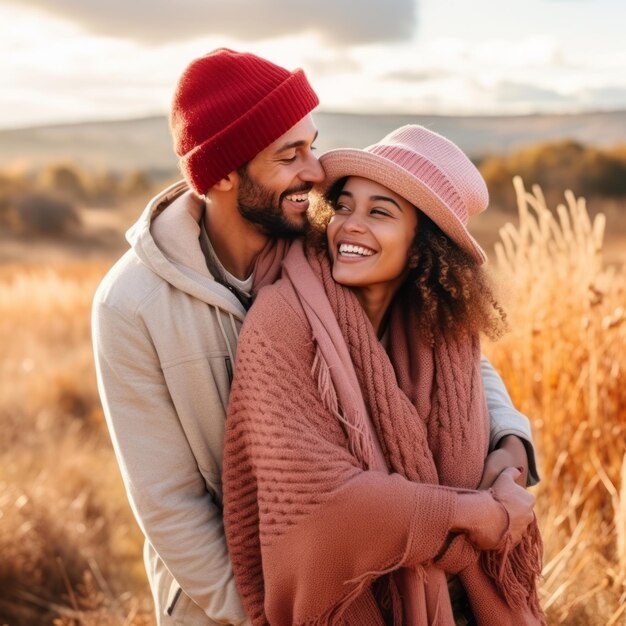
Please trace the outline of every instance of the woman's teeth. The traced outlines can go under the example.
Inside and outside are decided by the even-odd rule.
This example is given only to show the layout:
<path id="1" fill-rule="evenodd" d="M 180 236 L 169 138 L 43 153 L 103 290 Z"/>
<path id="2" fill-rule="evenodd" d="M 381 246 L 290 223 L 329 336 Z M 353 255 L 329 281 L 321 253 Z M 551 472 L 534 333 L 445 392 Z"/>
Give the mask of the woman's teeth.
<path id="1" fill-rule="evenodd" d="M 355 245 L 347 244 L 339 244 L 339 252 L 341 255 L 362 256 L 370 256 L 375 253 L 370 249 Z"/>

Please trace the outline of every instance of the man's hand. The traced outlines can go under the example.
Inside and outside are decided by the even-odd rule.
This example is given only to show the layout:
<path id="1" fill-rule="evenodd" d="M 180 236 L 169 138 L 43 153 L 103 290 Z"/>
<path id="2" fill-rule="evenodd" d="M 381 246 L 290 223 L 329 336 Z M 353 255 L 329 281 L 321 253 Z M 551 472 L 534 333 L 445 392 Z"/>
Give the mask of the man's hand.
<path id="1" fill-rule="evenodd" d="M 504 470 L 510 467 L 519 469 L 521 473 L 515 478 L 515 482 L 520 486 L 525 487 L 527 483 L 528 469 L 528 459 L 525 447 L 521 440 L 516 435 L 509 435 L 502 438 L 497 444 L 497 448 L 488 455 L 486 459 L 482 477 L 478 489 L 481 490 L 491 488 L 496 480 Z"/>

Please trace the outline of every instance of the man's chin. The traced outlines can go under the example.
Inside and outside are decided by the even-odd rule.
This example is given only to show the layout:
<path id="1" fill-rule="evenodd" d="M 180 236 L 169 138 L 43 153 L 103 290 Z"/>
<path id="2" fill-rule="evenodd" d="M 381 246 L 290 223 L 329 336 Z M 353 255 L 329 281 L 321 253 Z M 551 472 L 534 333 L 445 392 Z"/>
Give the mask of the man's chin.
<path id="1" fill-rule="evenodd" d="M 265 234 L 274 238 L 286 238 L 291 239 L 303 236 L 306 232 L 308 225 L 306 218 L 302 220 L 288 220 L 284 219 L 279 223 L 265 229 Z"/>
<path id="2" fill-rule="evenodd" d="M 285 211 L 278 215 L 276 211 L 273 215 L 268 211 L 264 212 L 260 211 L 253 211 L 240 205 L 239 209 L 242 216 L 245 220 L 252 224 L 264 235 L 271 238 L 296 238 L 305 234 L 308 228 L 308 221 L 307 212 L 288 215 Z"/>
<path id="3" fill-rule="evenodd" d="M 304 234 L 308 225 L 308 221 L 307 214 L 303 213 L 304 214 L 299 215 L 287 220 L 285 220 L 289 226 L 291 228 L 297 231 L 301 234 Z"/>
<path id="4" fill-rule="evenodd" d="M 294 238 L 302 236 L 306 233 L 308 226 L 307 212 L 293 214 L 289 215 L 283 212 L 281 221 L 274 226 L 276 226 L 275 231 L 282 234 L 274 234 L 275 237 L 290 238 Z"/>

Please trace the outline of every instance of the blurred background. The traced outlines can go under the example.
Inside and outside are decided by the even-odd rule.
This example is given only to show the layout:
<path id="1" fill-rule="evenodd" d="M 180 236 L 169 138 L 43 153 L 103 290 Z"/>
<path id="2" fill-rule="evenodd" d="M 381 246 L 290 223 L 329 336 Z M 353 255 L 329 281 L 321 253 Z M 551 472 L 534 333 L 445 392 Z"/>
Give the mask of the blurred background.
<path id="1" fill-rule="evenodd" d="M 488 184 L 492 205 L 469 226 L 491 255 L 491 268 L 501 285 L 512 331 L 485 350 L 503 376 L 517 406 L 530 417 L 540 458 L 542 482 L 535 490 L 546 552 L 541 594 L 551 625 L 592 626 L 626 624 L 626 323 L 626 46 L 623 40 L 626 5 L 616 0 L 528 0 L 523 3 L 451 0 L 326 0 L 152 1 L 0 0 L 0 515 L 0 623 L 10 625 L 154 625 L 141 559 L 141 537 L 127 505 L 97 396 L 90 343 L 89 315 L 92 296 L 101 277 L 126 247 L 124 234 L 152 195 L 179 178 L 166 116 L 175 82 L 190 60 L 220 46 L 253 52 L 291 69 L 302 66 L 322 101 L 314 116 L 319 129 L 319 151 L 341 146 L 364 147 L 403 123 L 423 124 L 457 142 L 477 164 Z"/>

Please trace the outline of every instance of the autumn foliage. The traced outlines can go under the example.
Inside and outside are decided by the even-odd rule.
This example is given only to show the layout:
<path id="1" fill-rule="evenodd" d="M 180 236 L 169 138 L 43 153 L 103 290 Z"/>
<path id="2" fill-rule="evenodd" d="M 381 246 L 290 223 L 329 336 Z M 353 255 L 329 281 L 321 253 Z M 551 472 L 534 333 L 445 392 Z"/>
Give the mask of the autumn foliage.
<path id="1" fill-rule="evenodd" d="M 556 200 L 567 188 L 575 194 L 591 198 L 619 198 L 626 199 L 626 146 L 620 146 L 610 149 L 604 149 L 586 146 L 575 141 L 563 140 L 532 145 L 512 152 L 507 156 L 488 157 L 481 161 L 480 168 L 489 188 L 492 204 L 504 209 L 514 211 L 516 207 L 516 195 L 511 184 L 512 177 L 519 174 L 528 186 L 539 185 L 549 199 Z"/>

